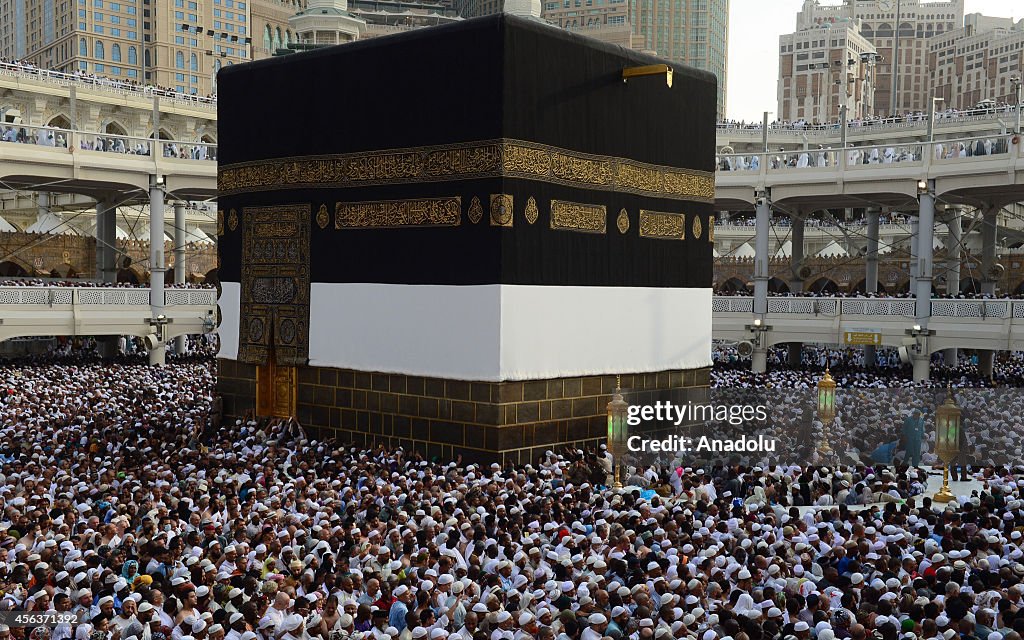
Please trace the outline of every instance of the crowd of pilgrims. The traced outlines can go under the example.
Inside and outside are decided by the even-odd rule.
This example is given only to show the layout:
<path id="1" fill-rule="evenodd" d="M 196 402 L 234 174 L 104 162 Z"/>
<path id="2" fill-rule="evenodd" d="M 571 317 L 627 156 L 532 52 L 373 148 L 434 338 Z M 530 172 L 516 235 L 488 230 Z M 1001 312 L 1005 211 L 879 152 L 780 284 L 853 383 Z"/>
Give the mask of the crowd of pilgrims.
<path id="1" fill-rule="evenodd" d="M 856 347 L 821 347 L 806 345 L 801 348 L 799 365 L 791 366 L 788 346 L 783 345 L 775 346 L 768 351 L 768 373 L 760 374 L 751 372 L 748 359 L 741 356 L 734 345 L 716 344 L 712 354 L 714 363 L 711 380 L 720 387 L 738 387 L 807 388 L 814 385 L 827 367 L 841 388 L 871 388 L 882 389 L 900 387 L 933 388 L 1024 388 L 1024 353 L 1000 354 L 996 360 L 992 377 L 981 375 L 978 368 L 978 352 L 971 350 L 958 350 L 956 362 L 945 362 L 946 352 L 933 353 L 930 381 L 926 382 L 913 382 L 911 368 L 900 360 L 898 350 L 894 348 L 882 347 L 875 349 L 875 363 L 866 362 L 864 349 Z"/>
<path id="2" fill-rule="evenodd" d="M 927 467 L 865 460 L 824 466 L 775 454 L 749 454 L 701 467 L 682 461 L 626 467 L 624 491 L 606 486 L 613 459 L 605 447 L 555 449 L 524 466 L 423 458 L 412 448 L 361 448 L 310 434 L 293 420 L 224 419 L 215 394 L 215 364 L 207 355 L 174 356 L 168 366 L 148 367 L 139 359 L 98 360 L 84 347 L 0 367 L 0 610 L 73 614 L 51 627 L 0 625 L 0 638 L 74 640 L 949 640 L 1019 640 L 1024 629 L 1024 480 L 1019 439 L 1007 455 L 962 470 L 977 482 L 947 509 L 926 497 L 936 487 Z M 716 386 L 733 375 L 730 363 L 715 367 Z M 1016 439 L 1019 421 L 1004 433 Z"/>

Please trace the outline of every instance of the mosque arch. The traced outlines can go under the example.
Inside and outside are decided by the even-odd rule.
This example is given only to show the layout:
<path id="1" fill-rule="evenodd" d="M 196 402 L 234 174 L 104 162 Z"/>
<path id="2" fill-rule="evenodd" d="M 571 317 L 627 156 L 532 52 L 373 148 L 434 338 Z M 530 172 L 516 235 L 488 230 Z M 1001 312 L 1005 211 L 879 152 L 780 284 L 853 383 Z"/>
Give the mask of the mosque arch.
<path id="1" fill-rule="evenodd" d="M 106 124 L 104 128 L 104 132 L 111 135 L 127 136 L 127 131 L 125 127 L 116 121 L 112 120 Z"/>
<path id="2" fill-rule="evenodd" d="M 959 287 L 959 293 L 981 293 L 981 283 L 977 278 L 971 277 L 967 277 L 960 280 Z"/>
<path id="3" fill-rule="evenodd" d="M 68 117 L 61 113 L 52 117 L 47 124 L 46 126 L 61 129 L 71 129 L 71 123 Z"/>
<path id="4" fill-rule="evenodd" d="M 744 281 L 736 277 L 732 277 L 725 281 L 719 288 L 719 293 L 726 295 L 740 293 L 749 293 L 749 289 Z"/>
<path id="5" fill-rule="evenodd" d="M 867 293 L 866 284 L 866 279 L 861 279 L 850 289 L 851 293 Z M 887 287 L 880 281 L 876 281 L 876 292 L 880 294 L 885 294 L 887 291 Z"/>
<path id="6" fill-rule="evenodd" d="M 783 280 L 777 277 L 773 277 L 769 279 L 768 286 L 768 290 L 770 293 L 781 294 L 791 293 L 789 285 Z"/>
<path id="7" fill-rule="evenodd" d="M 820 294 L 833 295 L 839 291 L 839 287 L 837 283 L 828 277 L 820 277 L 812 283 L 806 289 L 806 291 Z"/>
<path id="8" fill-rule="evenodd" d="M 0 277 L 26 277 L 30 274 L 27 269 L 17 262 L 12 260 L 7 260 L 0 262 Z"/>

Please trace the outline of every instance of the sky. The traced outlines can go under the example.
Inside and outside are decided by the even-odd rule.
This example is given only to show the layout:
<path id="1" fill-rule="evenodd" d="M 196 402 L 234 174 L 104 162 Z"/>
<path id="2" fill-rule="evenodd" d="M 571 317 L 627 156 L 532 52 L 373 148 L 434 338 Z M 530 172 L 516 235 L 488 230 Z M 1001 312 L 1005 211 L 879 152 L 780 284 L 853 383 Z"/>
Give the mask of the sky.
<path id="1" fill-rule="evenodd" d="M 778 39 L 780 35 L 792 32 L 795 28 L 797 15 L 804 0 L 730 0 L 730 11 L 727 95 L 727 118 L 737 120 L 760 121 L 765 110 L 773 112 L 777 109 L 776 91 L 778 74 Z M 1020 18 L 1024 17 L 1024 0 L 965 0 L 965 13 L 981 13 L 992 16 Z M 842 4 L 837 0 L 824 0 L 829 4 Z"/>

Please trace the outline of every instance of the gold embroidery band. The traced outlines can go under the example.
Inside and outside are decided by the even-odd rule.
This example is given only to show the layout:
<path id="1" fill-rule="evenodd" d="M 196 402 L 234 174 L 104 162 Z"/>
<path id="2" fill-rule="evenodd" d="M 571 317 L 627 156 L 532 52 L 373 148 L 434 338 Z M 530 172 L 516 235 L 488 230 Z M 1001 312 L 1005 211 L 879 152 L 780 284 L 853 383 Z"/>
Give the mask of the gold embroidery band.
<path id="1" fill-rule="evenodd" d="M 602 234 L 606 232 L 606 207 L 602 205 L 585 204 L 556 200 L 552 200 L 550 205 L 551 217 L 550 227 L 553 229 Z"/>
<path id="2" fill-rule="evenodd" d="M 640 210 L 639 231 L 640 236 L 655 239 L 685 240 L 685 214 L 668 213 Z"/>
<path id="3" fill-rule="evenodd" d="M 343 202 L 336 203 L 335 216 L 335 229 L 395 228 L 451 226 L 459 226 L 461 222 L 461 197 L 446 197 L 409 200 L 393 200 L 349 203 Z"/>
<path id="4" fill-rule="evenodd" d="M 218 187 L 222 195 L 286 188 L 340 188 L 402 183 L 422 183 L 498 177 L 517 177 L 579 188 L 622 192 L 668 199 L 713 202 L 715 190 L 713 173 L 649 164 L 628 159 L 588 154 L 518 140 L 498 139 L 440 146 L 388 150 L 339 155 L 276 159 L 221 167 L 218 173 Z"/>

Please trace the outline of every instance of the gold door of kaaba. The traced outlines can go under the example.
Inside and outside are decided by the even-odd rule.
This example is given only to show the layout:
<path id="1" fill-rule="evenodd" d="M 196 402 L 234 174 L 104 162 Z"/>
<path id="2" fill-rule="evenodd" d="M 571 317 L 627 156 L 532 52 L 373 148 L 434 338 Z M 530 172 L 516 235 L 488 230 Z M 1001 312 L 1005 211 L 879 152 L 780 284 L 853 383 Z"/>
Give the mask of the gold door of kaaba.
<path id="1" fill-rule="evenodd" d="M 282 366 L 276 364 L 272 355 L 267 363 L 257 367 L 256 393 L 256 412 L 258 416 L 287 418 L 295 416 L 297 381 L 297 369 L 293 366 Z"/>

